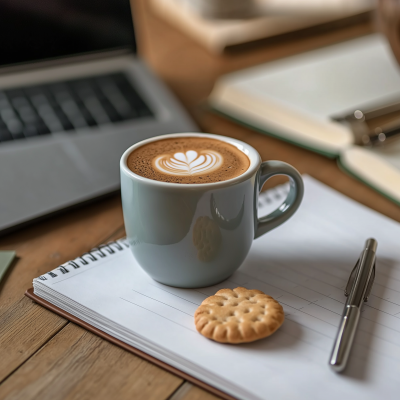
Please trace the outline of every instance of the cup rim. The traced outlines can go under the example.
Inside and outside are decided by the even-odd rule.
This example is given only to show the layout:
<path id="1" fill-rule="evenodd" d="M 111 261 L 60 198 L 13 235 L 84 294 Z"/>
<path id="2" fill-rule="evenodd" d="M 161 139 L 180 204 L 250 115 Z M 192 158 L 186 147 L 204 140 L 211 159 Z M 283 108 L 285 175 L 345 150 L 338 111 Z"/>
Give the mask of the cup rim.
<path id="1" fill-rule="evenodd" d="M 251 145 L 236 139 L 220 135 L 206 133 L 186 132 L 178 133 L 168 134 L 152 137 L 139 142 L 129 147 L 123 154 L 120 161 L 120 166 L 121 172 L 123 172 L 130 177 L 145 183 L 167 188 L 185 188 L 189 189 L 210 188 L 216 188 L 229 186 L 237 184 L 247 180 L 257 172 L 261 163 L 261 158 L 259 154 Z M 159 140 L 173 138 L 176 137 L 206 137 L 226 142 L 233 145 L 245 154 L 246 154 L 250 161 L 250 166 L 244 173 L 236 177 L 224 181 L 207 183 L 188 184 L 165 182 L 150 179 L 139 175 L 130 170 L 127 165 L 128 156 L 136 149 L 146 144 Z"/>

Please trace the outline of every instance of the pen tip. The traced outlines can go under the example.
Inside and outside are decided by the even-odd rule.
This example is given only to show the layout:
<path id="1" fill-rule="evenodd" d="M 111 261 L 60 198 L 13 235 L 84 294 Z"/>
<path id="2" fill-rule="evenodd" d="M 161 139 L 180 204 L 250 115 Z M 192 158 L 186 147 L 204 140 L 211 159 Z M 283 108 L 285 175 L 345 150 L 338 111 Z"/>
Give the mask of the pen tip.
<path id="1" fill-rule="evenodd" d="M 378 245 L 377 241 L 373 238 L 369 238 L 368 240 L 367 238 L 366 245 L 366 249 L 370 248 L 372 251 L 376 252 L 377 246 Z"/>

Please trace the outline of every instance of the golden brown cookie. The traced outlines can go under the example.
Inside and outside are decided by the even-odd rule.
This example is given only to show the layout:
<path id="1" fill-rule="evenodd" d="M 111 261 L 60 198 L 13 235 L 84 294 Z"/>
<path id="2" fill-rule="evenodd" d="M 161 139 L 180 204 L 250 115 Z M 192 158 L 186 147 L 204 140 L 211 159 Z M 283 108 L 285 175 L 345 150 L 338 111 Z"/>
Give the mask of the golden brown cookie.
<path id="1" fill-rule="evenodd" d="M 210 339 L 223 343 L 238 343 L 251 342 L 268 336 L 275 332 L 282 324 L 284 320 L 284 312 L 282 306 L 270 296 L 259 290 L 249 290 L 242 287 L 238 287 L 234 289 L 224 289 L 220 290 L 214 295 L 205 299 L 195 312 L 195 322 L 196 328 L 201 334 Z"/>
<path id="2" fill-rule="evenodd" d="M 197 249 L 198 253 L 198 260 L 205 262 L 209 262 L 213 260 L 216 256 L 220 247 L 222 239 L 221 233 L 219 228 L 215 221 L 206 216 L 202 216 L 197 219 L 193 229 L 193 242 Z"/>

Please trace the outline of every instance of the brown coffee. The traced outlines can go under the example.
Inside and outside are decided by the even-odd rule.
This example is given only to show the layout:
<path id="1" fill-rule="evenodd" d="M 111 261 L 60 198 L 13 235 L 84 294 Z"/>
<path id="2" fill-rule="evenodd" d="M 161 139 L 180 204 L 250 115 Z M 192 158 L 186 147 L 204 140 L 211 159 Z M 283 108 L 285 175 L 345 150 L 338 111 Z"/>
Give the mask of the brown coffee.
<path id="1" fill-rule="evenodd" d="M 234 146 L 226 142 L 206 137 L 181 137 L 163 139 L 143 145 L 132 152 L 128 158 L 128 166 L 130 170 L 139 175 L 149 179 L 165 182 L 187 184 L 210 183 L 228 180 L 236 177 L 242 174 L 249 168 L 250 160 L 244 153 Z"/>

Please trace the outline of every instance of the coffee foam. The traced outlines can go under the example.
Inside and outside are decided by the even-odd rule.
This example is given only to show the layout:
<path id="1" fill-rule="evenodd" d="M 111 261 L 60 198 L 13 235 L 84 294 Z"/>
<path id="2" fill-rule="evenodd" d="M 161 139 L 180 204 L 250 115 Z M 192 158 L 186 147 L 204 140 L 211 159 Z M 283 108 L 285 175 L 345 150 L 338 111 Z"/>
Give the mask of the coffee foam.
<path id="1" fill-rule="evenodd" d="M 199 152 L 193 150 L 189 150 L 184 153 L 178 152 L 172 155 L 168 154 L 157 157 L 153 162 L 153 166 L 158 172 L 176 176 L 193 176 L 211 172 L 220 168 L 224 160 L 221 154 L 212 150 L 203 150 Z"/>
<path id="2" fill-rule="evenodd" d="M 240 175 L 248 169 L 250 162 L 247 156 L 233 145 L 216 139 L 197 137 L 179 137 L 175 138 L 163 139 L 149 143 L 133 151 L 128 158 L 128 166 L 134 173 L 150 179 L 166 182 L 177 183 L 208 183 L 228 180 Z"/>

